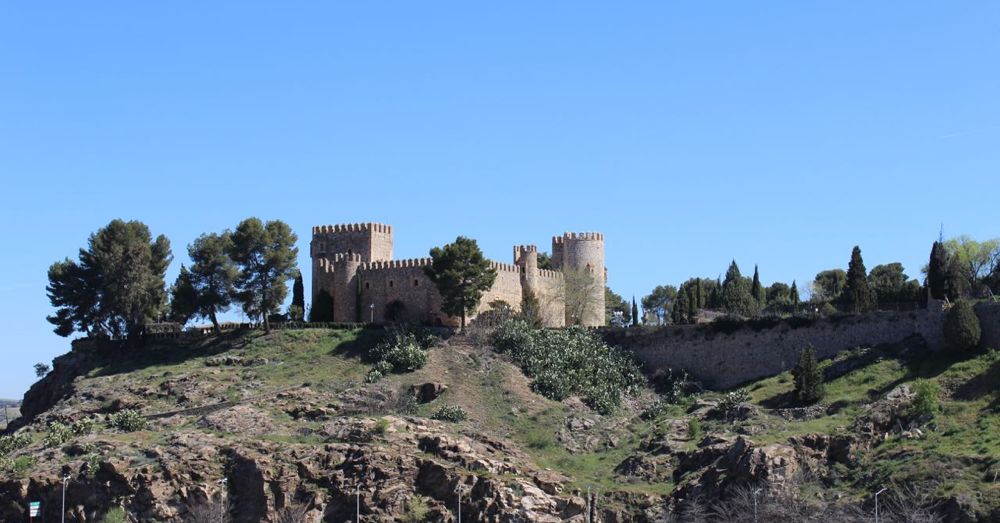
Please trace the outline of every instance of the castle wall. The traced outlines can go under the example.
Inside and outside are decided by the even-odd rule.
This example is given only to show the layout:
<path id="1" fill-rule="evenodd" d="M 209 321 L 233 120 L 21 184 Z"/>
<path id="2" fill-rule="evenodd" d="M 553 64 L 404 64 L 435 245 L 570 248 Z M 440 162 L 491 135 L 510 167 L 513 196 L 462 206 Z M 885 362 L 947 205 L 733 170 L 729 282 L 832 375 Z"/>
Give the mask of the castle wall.
<path id="1" fill-rule="evenodd" d="M 987 348 L 1000 350 L 1000 305 L 987 303 L 982 303 L 976 306 L 975 310 L 980 320 L 981 332 L 982 330 L 980 346 Z"/>
<path id="2" fill-rule="evenodd" d="M 367 322 L 373 320 L 377 323 L 387 322 L 386 314 L 389 304 L 397 300 L 404 306 L 397 321 L 414 321 L 432 323 L 450 324 L 447 317 L 439 312 L 441 307 L 441 298 L 433 282 L 425 275 L 424 268 L 430 265 L 430 258 L 365 263 L 358 272 L 360 282 L 362 321 Z M 371 307 L 374 303 L 374 315 Z"/>
<path id="3" fill-rule="evenodd" d="M 520 311 L 522 302 L 521 269 L 515 265 L 496 262 L 490 262 L 497 273 L 495 281 L 491 289 L 483 294 L 477 309 L 477 314 L 489 309 L 489 304 L 494 301 L 501 300 L 507 303 L 516 311 Z"/>
<path id="4" fill-rule="evenodd" d="M 536 297 L 540 306 L 543 324 L 548 327 L 564 327 L 566 323 L 565 305 L 564 300 L 565 292 L 564 287 L 565 283 L 562 273 L 558 271 L 539 269 L 538 274 L 538 290 Z"/>
<path id="5" fill-rule="evenodd" d="M 310 247 L 311 257 L 325 257 L 332 260 L 334 255 L 341 253 L 359 254 L 364 262 L 392 259 L 392 229 L 388 225 L 373 223 L 358 224 L 330 225 L 313 227 L 313 237 Z"/>
<path id="6" fill-rule="evenodd" d="M 591 276 L 594 280 L 593 284 L 588 286 L 589 294 L 580 313 L 580 318 L 567 317 L 566 321 L 568 325 L 577 321 L 583 326 L 603 326 L 605 322 L 605 276 L 603 235 L 599 233 L 565 233 L 562 239 L 562 268 L 563 272 L 570 271 Z M 577 311 L 566 310 L 567 315 L 575 315 Z"/>
<path id="7" fill-rule="evenodd" d="M 684 326 L 669 326 L 652 329 L 614 329 L 606 332 L 607 341 L 633 352 L 643 361 L 646 372 L 654 372 L 660 369 L 682 369 L 708 386 L 719 388 L 730 388 L 746 382 L 790 370 L 796 363 L 801 350 L 811 344 L 816 350 L 818 358 L 831 358 L 844 349 L 899 342 L 915 334 L 920 335 L 931 349 L 939 349 L 944 346 L 943 333 L 944 314 L 937 311 L 918 310 L 906 312 L 880 312 L 863 315 L 817 320 L 812 324 L 795 327 L 786 322 L 759 331 L 747 326 L 727 334 L 711 324 Z M 1000 327 L 994 327 L 992 335 L 1000 336 Z M 1000 313 L 993 310 L 993 319 L 1000 319 Z"/>

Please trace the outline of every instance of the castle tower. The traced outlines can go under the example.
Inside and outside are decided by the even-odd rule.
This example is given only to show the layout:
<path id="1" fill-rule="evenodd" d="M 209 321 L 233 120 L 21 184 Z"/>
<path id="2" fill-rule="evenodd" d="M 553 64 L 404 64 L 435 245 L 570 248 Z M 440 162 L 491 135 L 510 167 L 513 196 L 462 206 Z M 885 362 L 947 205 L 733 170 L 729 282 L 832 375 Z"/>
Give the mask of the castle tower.
<path id="1" fill-rule="evenodd" d="M 532 293 L 537 299 L 540 295 L 537 249 L 536 245 L 522 245 L 518 246 L 514 246 L 514 264 L 521 268 L 521 284 L 523 290 Z"/>
<path id="2" fill-rule="evenodd" d="M 606 272 L 604 262 L 604 243 L 603 234 L 592 232 L 566 233 L 561 237 L 553 237 L 553 265 L 562 270 L 565 276 L 567 288 L 566 325 L 601 326 L 605 324 L 605 298 Z"/>
<path id="3" fill-rule="evenodd" d="M 321 289 L 325 289 L 333 296 L 335 295 L 334 286 L 335 261 L 338 254 L 358 254 L 360 262 L 387 261 L 392 260 L 393 250 L 392 228 L 388 225 L 375 223 L 347 224 L 315 226 L 312 230 L 312 240 L 310 244 L 310 254 L 313 261 L 313 275 L 311 287 L 313 299 Z"/>
<path id="4" fill-rule="evenodd" d="M 358 321 L 358 286 L 357 273 L 361 263 L 361 255 L 356 253 L 343 253 L 335 255 L 332 293 L 334 314 L 333 318 L 335 322 L 343 322 L 347 323 Z"/>

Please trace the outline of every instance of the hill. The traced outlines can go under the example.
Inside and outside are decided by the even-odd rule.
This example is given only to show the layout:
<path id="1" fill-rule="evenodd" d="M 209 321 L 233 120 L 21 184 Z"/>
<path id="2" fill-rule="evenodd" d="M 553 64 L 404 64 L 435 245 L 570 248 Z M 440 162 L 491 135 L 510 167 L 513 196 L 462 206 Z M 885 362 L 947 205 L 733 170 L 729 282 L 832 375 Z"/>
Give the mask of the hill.
<path id="1" fill-rule="evenodd" d="M 918 343 L 854 350 L 824 364 L 827 392 L 821 404 L 804 408 L 791 406 L 792 380 L 787 373 L 747 384 L 747 399 L 735 391 L 699 392 L 681 380 L 658 379 L 610 416 L 597 415 L 576 398 L 556 402 L 533 392 L 530 381 L 509 359 L 466 337 L 451 337 L 430 348 L 424 368 L 366 384 L 369 351 L 384 336 L 380 330 L 309 330 L 237 333 L 202 339 L 166 339 L 139 350 L 98 348 L 83 344 L 55 361 L 54 370 L 26 395 L 20 419 L 0 460 L 0 519 L 23 520 L 26 501 L 41 500 L 46 519 L 58 518 L 62 474 L 68 474 L 67 507 L 72 516 L 94 522 L 115 506 L 142 520 L 196 520 L 199 511 L 225 497 L 234 521 L 273 521 L 282 510 L 328 521 L 352 521 L 358 500 L 366 521 L 452 521 L 460 503 L 464 521 L 584 521 L 588 500 L 598 521 L 694 520 L 711 509 L 733 521 L 748 517 L 754 487 L 762 488 L 755 502 L 768 521 L 799 521 L 808 515 L 828 520 L 869 520 L 872 492 L 884 486 L 882 516 L 931 511 L 953 521 L 995 520 L 1000 514 L 1000 400 L 997 395 L 1000 353 L 928 354 Z M 925 414 L 914 414 L 914 401 L 930 382 L 938 406 Z M 445 406 L 460 407 L 467 419 L 455 422 L 432 419 Z M 143 414 L 136 423 L 128 414 L 134 410 Z"/>

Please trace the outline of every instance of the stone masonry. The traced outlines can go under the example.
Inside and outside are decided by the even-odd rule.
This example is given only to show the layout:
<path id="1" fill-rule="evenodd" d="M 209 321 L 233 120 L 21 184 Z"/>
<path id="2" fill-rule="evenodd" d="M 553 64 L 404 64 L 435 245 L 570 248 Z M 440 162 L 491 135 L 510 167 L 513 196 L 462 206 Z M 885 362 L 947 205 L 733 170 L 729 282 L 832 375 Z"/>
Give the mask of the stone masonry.
<path id="1" fill-rule="evenodd" d="M 456 325 L 458 320 L 441 313 L 441 296 L 423 270 L 432 263 L 430 258 L 393 260 L 392 227 L 383 223 L 313 226 L 310 253 L 312 260 L 312 297 L 325 289 L 333 298 L 335 322 L 383 322 L 409 320 L 441 325 Z M 586 326 L 604 326 L 604 288 L 606 284 L 603 234 L 591 233 L 567 233 L 552 238 L 553 270 L 539 269 L 537 246 L 521 245 L 513 247 L 513 263 L 490 262 L 497 273 L 495 284 L 482 297 L 477 313 L 487 309 L 492 301 L 502 300 L 516 310 L 520 310 L 524 294 L 529 290 L 540 301 L 543 324 L 552 328 L 576 323 Z M 565 301 L 570 294 L 565 287 L 564 271 L 573 271 L 591 275 L 596 280 L 584 299 L 583 314 L 568 314 Z"/>

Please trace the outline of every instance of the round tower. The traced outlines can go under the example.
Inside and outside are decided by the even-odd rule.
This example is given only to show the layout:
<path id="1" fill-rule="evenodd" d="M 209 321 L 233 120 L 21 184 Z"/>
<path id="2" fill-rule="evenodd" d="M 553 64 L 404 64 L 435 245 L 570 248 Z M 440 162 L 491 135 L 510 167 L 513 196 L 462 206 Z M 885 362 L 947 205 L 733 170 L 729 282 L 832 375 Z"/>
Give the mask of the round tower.
<path id="1" fill-rule="evenodd" d="M 533 245 L 522 245 L 514 247 L 514 263 L 521 268 L 521 280 L 522 290 L 529 292 L 537 299 L 540 297 L 537 246 Z"/>
<path id="2" fill-rule="evenodd" d="M 566 325 L 601 326 L 605 325 L 605 297 L 606 275 L 604 261 L 604 243 L 603 234 L 594 232 L 583 233 L 564 233 L 561 243 L 562 259 L 561 267 L 566 277 L 566 284 L 578 287 L 578 289 L 567 289 L 567 297 L 573 297 L 580 302 L 575 308 L 567 302 Z"/>
<path id="3" fill-rule="evenodd" d="M 361 263 L 361 254 L 355 253 L 342 253 L 336 255 L 334 260 L 333 283 L 333 290 L 332 295 L 334 306 L 334 322 L 358 322 L 358 296 L 357 273 Z"/>

